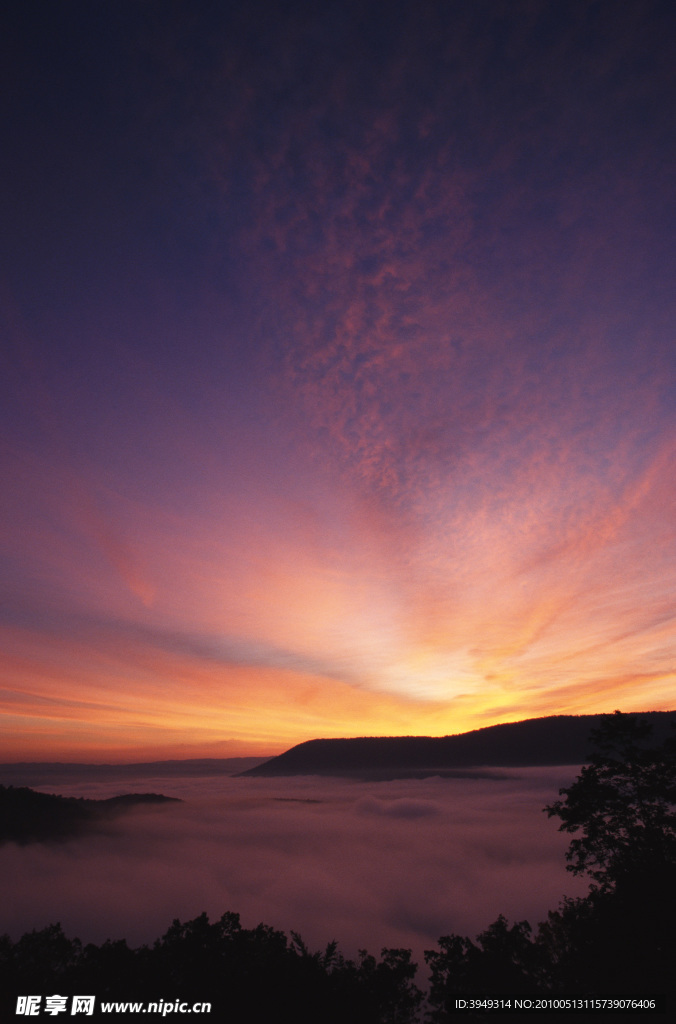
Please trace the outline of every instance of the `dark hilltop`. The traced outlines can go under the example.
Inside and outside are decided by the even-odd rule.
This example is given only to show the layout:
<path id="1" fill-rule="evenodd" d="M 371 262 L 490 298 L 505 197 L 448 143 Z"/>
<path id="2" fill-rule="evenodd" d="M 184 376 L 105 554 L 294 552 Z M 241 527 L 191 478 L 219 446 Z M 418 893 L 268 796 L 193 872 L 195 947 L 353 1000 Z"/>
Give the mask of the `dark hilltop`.
<path id="1" fill-rule="evenodd" d="M 26 787 L 0 786 L 0 842 L 15 842 L 21 844 L 36 842 L 61 841 L 101 829 L 108 822 L 138 805 L 160 804 L 181 802 L 173 798 L 153 793 L 125 794 L 102 800 L 67 797 L 38 792 Z"/>
<path id="2" fill-rule="evenodd" d="M 341 739 L 317 739 L 298 744 L 280 755 L 242 773 L 246 776 L 272 776 L 317 775 L 382 779 L 401 777 L 452 776 L 492 776 L 491 772 L 482 769 L 537 766 L 580 765 L 588 760 L 590 731 L 599 727 L 606 715 L 560 715 L 492 726 L 457 735 L 442 737 L 372 737 Z M 641 715 L 653 725 L 655 738 L 660 739 L 669 735 L 671 721 L 676 719 L 675 712 L 649 712 Z"/>

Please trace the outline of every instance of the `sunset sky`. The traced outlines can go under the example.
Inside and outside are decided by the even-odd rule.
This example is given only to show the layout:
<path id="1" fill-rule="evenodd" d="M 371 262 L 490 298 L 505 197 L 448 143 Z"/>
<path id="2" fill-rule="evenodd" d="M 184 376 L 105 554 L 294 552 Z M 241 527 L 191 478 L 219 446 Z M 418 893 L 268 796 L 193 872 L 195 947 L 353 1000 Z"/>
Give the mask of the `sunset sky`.
<path id="1" fill-rule="evenodd" d="M 0 314 L 0 724 L 2 760 L 124 760 L 276 753 L 311 737 L 451 733 L 545 714 L 673 708 L 676 704 L 676 258 L 676 4 L 649 0 L 453 0 L 241 2 L 15 2 L 3 17 Z"/>

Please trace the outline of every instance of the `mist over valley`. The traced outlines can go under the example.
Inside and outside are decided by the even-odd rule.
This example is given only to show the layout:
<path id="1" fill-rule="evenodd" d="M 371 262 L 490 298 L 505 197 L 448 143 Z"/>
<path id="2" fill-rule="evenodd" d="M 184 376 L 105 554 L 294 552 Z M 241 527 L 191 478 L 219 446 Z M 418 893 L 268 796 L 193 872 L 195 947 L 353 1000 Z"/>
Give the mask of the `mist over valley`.
<path id="1" fill-rule="evenodd" d="M 541 810 L 577 774 L 578 766 L 495 770 L 493 777 L 400 779 L 373 782 L 312 776 L 279 779 L 214 775 L 146 775 L 125 778 L 123 790 L 151 791 L 180 799 L 183 803 L 133 807 L 107 825 L 105 834 L 94 833 L 56 843 L 0 845 L 0 870 L 14 881 L 0 915 L 0 930 L 14 937 L 59 920 L 66 932 L 86 942 L 125 937 L 130 944 L 152 942 L 177 917 L 185 921 L 206 911 L 213 920 L 229 909 L 241 913 L 243 925 L 251 928 L 262 921 L 287 932 L 298 931 L 310 947 L 321 948 L 335 938 L 347 956 L 364 947 L 377 954 L 383 946 L 412 948 L 418 961 L 443 933 L 476 934 L 499 914 L 537 924 L 564 894 L 581 894 L 586 886 L 566 873 L 563 859 L 567 840 Z M 70 780 L 57 787 L 62 796 L 105 799 L 121 794 L 120 778 L 94 778 L 69 765 Z"/>

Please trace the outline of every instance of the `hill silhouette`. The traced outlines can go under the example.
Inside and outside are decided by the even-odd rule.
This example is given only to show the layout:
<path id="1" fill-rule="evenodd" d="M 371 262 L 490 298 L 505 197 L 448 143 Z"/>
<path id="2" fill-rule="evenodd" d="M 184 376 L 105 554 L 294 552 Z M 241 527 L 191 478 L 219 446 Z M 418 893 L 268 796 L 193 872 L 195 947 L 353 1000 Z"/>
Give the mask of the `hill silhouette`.
<path id="1" fill-rule="evenodd" d="M 178 801 L 173 798 L 151 793 L 137 794 L 126 794 L 102 800 L 67 797 L 37 792 L 26 787 L 0 786 L 0 842 L 14 842 L 23 844 L 67 839 L 91 831 L 135 806 Z"/>
<path id="2" fill-rule="evenodd" d="M 321 775 L 380 779 L 403 777 L 491 775 L 477 770 L 486 768 L 567 765 L 581 765 L 588 759 L 590 730 L 598 728 L 608 716 L 596 715 L 558 715 L 487 727 L 461 734 L 442 737 L 422 737 L 418 736 L 317 739 L 298 744 L 287 751 L 240 774 L 247 776 Z M 662 739 L 670 733 L 669 724 L 676 712 L 649 712 L 642 715 L 653 726 L 655 738 Z"/>

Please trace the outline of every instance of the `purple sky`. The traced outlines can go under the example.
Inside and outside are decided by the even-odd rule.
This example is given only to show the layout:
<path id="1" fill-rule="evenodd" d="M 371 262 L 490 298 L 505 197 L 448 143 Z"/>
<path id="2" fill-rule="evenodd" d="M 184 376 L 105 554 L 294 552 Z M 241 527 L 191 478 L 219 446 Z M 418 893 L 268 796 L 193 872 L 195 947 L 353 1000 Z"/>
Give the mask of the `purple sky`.
<path id="1" fill-rule="evenodd" d="M 111 759 L 275 753 L 312 736 L 420 733 L 438 735 L 543 714 L 668 708 L 674 704 L 674 370 L 675 7 L 667 2 L 491 2 L 182 4 L 118 2 L 12 5 L 3 34 L 2 263 L 0 267 L 0 645 L 4 759 Z"/>

